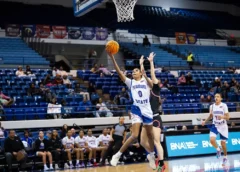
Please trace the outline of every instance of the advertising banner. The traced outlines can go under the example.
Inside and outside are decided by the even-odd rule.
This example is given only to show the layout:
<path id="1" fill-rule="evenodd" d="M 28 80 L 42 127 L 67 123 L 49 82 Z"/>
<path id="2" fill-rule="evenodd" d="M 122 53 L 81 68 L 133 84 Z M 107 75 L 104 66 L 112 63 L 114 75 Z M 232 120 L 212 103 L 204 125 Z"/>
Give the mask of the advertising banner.
<path id="1" fill-rule="evenodd" d="M 96 40 L 106 40 L 108 37 L 108 29 L 106 28 L 96 28 Z"/>
<path id="2" fill-rule="evenodd" d="M 52 26 L 53 36 L 54 39 L 62 39 L 66 38 L 67 34 L 67 31 L 66 26 Z"/>
<path id="3" fill-rule="evenodd" d="M 176 43 L 179 44 L 185 44 L 186 42 L 186 33 L 175 32 L 177 33 L 175 33 L 176 39 Z"/>
<path id="4" fill-rule="evenodd" d="M 25 37 L 34 37 L 35 35 L 36 26 L 34 25 L 22 25 L 22 35 Z"/>
<path id="5" fill-rule="evenodd" d="M 91 27 L 83 27 L 82 30 L 82 40 L 93 40 L 95 37 L 95 28 Z"/>
<path id="6" fill-rule="evenodd" d="M 11 37 L 16 37 L 20 36 L 20 25 L 14 24 L 7 24 L 5 28 L 5 32 L 6 36 Z"/>
<path id="7" fill-rule="evenodd" d="M 187 40 L 188 44 L 196 44 L 197 40 L 197 35 L 195 34 L 187 34 Z"/>
<path id="8" fill-rule="evenodd" d="M 166 143 L 167 147 L 168 157 L 172 157 L 196 155 L 207 154 L 216 153 L 216 149 L 212 147 L 212 146 L 209 141 L 209 134 L 196 134 L 194 135 L 171 136 L 166 136 Z M 228 152 L 240 151 L 240 132 L 231 132 L 230 131 L 229 136 L 227 143 Z M 220 140 L 218 136 L 217 141 L 220 146 Z"/>
<path id="9" fill-rule="evenodd" d="M 81 35 L 81 28 L 79 27 L 68 27 L 68 39 L 80 39 Z"/>
<path id="10" fill-rule="evenodd" d="M 36 25 L 36 37 L 41 38 L 49 38 L 51 33 L 49 32 L 51 32 L 50 27 L 49 25 Z"/>

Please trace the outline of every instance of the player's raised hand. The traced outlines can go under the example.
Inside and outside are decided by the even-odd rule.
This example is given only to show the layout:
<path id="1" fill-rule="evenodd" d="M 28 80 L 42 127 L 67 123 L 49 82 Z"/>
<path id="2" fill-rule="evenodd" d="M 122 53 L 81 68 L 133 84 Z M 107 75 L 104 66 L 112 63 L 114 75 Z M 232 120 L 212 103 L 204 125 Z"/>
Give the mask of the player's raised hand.
<path id="1" fill-rule="evenodd" d="M 144 61 L 144 56 L 142 55 L 139 61 L 139 64 L 142 65 L 143 65 Z"/>
<path id="2" fill-rule="evenodd" d="M 106 51 L 109 57 L 111 57 L 113 59 L 114 58 L 113 54 L 107 51 L 107 48 Z"/>
<path id="3" fill-rule="evenodd" d="M 150 54 L 148 58 L 149 61 L 152 62 L 153 62 L 154 58 L 156 54 L 154 52 L 150 53 Z"/>

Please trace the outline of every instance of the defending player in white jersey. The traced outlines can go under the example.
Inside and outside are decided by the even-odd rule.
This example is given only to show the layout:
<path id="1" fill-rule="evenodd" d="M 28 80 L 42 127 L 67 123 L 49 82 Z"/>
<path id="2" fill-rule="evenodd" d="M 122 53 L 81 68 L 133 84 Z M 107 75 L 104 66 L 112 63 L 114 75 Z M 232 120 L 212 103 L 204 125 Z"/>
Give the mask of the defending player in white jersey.
<path id="1" fill-rule="evenodd" d="M 202 123 L 203 127 L 206 123 L 206 122 L 212 119 L 212 127 L 210 130 L 210 141 L 214 148 L 216 148 L 217 152 L 217 158 L 220 158 L 221 156 L 221 150 L 218 145 L 216 141 L 216 138 L 218 134 L 220 134 L 221 144 L 222 149 L 224 154 L 223 163 L 222 165 L 225 166 L 227 163 L 227 151 L 226 142 L 228 138 L 228 130 L 227 119 L 228 121 L 230 117 L 229 116 L 228 108 L 226 104 L 221 102 L 222 98 L 220 94 L 215 94 L 215 102 L 214 104 L 210 106 L 210 114 L 208 118 L 204 121 Z"/>
<path id="2" fill-rule="evenodd" d="M 137 68 L 133 69 L 132 75 L 133 79 L 130 79 L 125 76 L 121 71 L 114 57 L 111 53 L 108 52 L 109 55 L 113 62 L 115 68 L 118 74 L 121 79 L 128 87 L 131 92 L 131 97 L 133 101 L 133 105 L 131 107 L 131 114 L 132 124 L 133 128 L 131 136 L 128 139 L 123 145 L 119 151 L 119 152 L 114 155 L 113 156 L 111 162 L 110 162 L 112 166 L 116 166 L 122 154 L 130 145 L 135 139 L 138 139 L 141 123 L 143 123 L 141 138 L 147 138 L 145 139 L 141 139 L 141 145 L 145 146 L 147 144 L 143 142 L 149 142 L 149 149 L 145 148 L 149 153 L 147 157 L 149 161 L 149 164 L 152 169 L 156 169 L 155 158 L 154 146 L 153 131 L 153 114 L 150 103 L 150 85 L 147 81 L 142 75 L 142 72 Z"/>
<path id="3" fill-rule="evenodd" d="M 87 153 L 88 153 L 88 161 L 87 165 L 88 167 L 92 166 L 91 161 L 90 163 L 92 156 L 92 149 L 88 147 L 87 140 L 87 139 L 84 135 L 84 131 L 82 130 L 79 131 L 79 137 L 78 135 L 75 139 L 75 147 L 78 148 L 79 148 L 80 154 L 80 168 L 81 168 L 85 167 L 84 162 L 84 154 Z"/>

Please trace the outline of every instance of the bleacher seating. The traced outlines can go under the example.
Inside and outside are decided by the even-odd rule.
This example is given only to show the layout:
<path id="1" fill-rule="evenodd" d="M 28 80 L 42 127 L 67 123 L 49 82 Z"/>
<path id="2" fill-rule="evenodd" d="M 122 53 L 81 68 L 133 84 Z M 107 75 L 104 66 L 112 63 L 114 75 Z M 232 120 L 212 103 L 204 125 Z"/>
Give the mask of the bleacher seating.
<path id="1" fill-rule="evenodd" d="M 179 66 L 186 67 L 187 65 L 186 61 L 182 59 L 159 48 L 159 45 L 153 45 L 149 48 L 143 48 L 141 44 L 137 46 L 132 43 L 121 43 L 121 46 L 124 48 L 126 48 L 132 52 L 138 55 L 139 56 L 143 55 L 147 58 L 150 52 L 155 52 L 156 54 L 155 61 L 154 61 L 157 66 Z M 126 61 L 126 66 L 130 66 L 134 64 L 129 64 L 129 60 L 127 63 Z M 126 56 L 125 58 L 127 58 Z"/>
<path id="2" fill-rule="evenodd" d="M 35 65 L 49 65 L 49 62 L 40 55 L 30 48 L 19 38 L 0 38 L 0 58 L 2 59 L 1 63 L 6 64 L 14 64 L 18 65 L 22 64 Z"/>
<path id="3" fill-rule="evenodd" d="M 240 65 L 240 63 L 239 54 L 233 51 L 228 47 L 214 46 L 204 46 L 186 45 L 167 45 L 165 46 L 177 52 L 186 57 L 189 51 L 190 51 L 194 54 L 195 60 L 200 62 L 201 64 L 202 65 L 208 67 L 234 67 L 232 66 L 239 67 Z"/>

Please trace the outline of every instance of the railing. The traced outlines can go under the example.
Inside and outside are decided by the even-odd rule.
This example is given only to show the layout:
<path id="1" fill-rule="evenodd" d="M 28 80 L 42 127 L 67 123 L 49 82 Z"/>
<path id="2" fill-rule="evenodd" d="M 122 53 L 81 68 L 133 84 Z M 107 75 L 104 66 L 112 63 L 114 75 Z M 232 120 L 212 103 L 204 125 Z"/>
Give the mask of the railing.
<path id="1" fill-rule="evenodd" d="M 7 108 L 0 113 L 0 117 L 4 120 L 10 121 L 15 120 L 26 120 L 47 119 L 51 119 L 55 115 L 61 114 L 62 118 L 93 118 L 98 117 L 127 116 L 130 111 L 130 105 L 123 105 L 107 104 L 107 106 L 87 106 L 89 107 L 81 106 L 73 106 L 51 107 L 32 107 L 12 108 L 14 109 Z M 191 102 L 191 99 L 189 102 L 181 103 L 163 103 L 162 108 L 163 114 L 167 115 L 176 114 L 180 114 L 209 113 L 209 107 L 212 103 Z M 227 102 L 228 107 L 230 112 L 234 112 L 239 111 L 240 107 L 240 102 Z M 84 111 L 80 109 L 83 108 L 89 108 Z M 100 108 L 104 108 L 99 111 L 97 110 Z"/>

